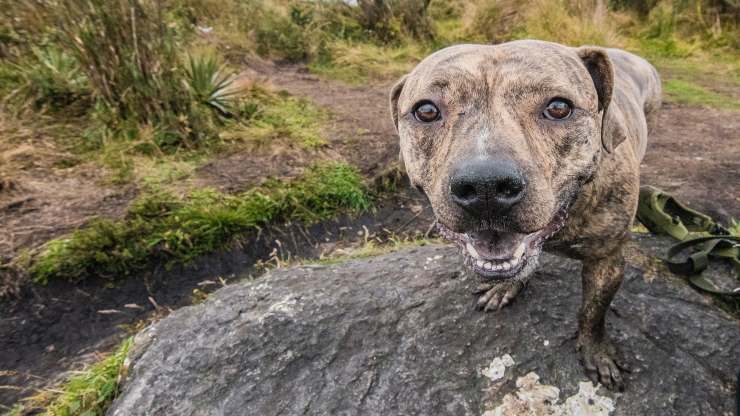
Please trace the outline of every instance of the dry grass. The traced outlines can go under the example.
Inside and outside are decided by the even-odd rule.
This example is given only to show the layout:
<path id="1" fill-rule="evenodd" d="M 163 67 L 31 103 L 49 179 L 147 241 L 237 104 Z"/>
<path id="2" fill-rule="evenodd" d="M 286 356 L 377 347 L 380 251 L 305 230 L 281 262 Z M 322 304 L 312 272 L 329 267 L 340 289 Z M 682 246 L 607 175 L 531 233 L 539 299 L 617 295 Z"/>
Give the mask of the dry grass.
<path id="1" fill-rule="evenodd" d="M 369 43 L 359 43 L 348 41 L 335 41 L 328 46 L 333 59 L 329 62 L 318 62 L 308 65 L 312 72 L 332 78 L 355 84 L 364 82 L 370 79 L 386 79 L 395 78 L 407 72 L 429 52 L 428 48 L 419 44 L 405 44 L 387 47 Z"/>

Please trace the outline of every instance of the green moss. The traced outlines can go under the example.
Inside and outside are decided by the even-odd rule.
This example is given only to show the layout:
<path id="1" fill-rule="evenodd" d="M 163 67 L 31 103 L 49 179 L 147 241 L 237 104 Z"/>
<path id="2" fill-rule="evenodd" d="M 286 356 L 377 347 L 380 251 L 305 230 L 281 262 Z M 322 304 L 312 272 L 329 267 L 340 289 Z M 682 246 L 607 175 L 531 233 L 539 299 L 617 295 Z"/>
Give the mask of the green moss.
<path id="1" fill-rule="evenodd" d="M 669 79 L 663 82 L 664 93 L 669 101 L 677 102 L 692 105 L 731 109 L 740 109 L 740 100 L 712 91 L 692 82 L 676 79 Z"/>
<path id="2" fill-rule="evenodd" d="M 310 167 L 303 176 L 289 183 L 271 181 L 259 188 L 237 195 L 230 195 L 207 189 L 194 191 L 184 198 L 178 198 L 163 192 L 153 193 L 140 198 L 131 206 L 125 219 L 116 221 L 100 219 L 66 237 L 49 241 L 31 262 L 30 272 L 35 282 L 44 283 L 51 279 L 79 280 L 93 276 L 112 279 L 128 276 L 157 261 L 170 265 L 186 262 L 197 256 L 222 248 L 241 234 L 275 222 L 296 220 L 310 223 L 332 217 L 342 212 L 357 213 L 370 208 L 370 197 L 359 173 L 353 168 L 343 164 L 332 163 Z"/>
<path id="3" fill-rule="evenodd" d="M 74 376 L 61 387 L 58 397 L 49 404 L 44 414 L 48 416 L 102 416 L 118 393 L 119 381 L 125 359 L 133 343 L 133 338 L 129 338 L 123 342 L 116 352 L 88 369 Z"/>

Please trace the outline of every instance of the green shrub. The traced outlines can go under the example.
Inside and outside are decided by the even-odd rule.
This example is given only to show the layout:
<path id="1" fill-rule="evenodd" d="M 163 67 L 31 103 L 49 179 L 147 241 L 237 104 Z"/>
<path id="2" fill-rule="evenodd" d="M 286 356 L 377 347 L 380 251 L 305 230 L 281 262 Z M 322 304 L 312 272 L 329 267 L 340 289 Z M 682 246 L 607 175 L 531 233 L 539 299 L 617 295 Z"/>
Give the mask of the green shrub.
<path id="1" fill-rule="evenodd" d="M 729 48 L 736 53 L 740 46 L 740 28 L 738 20 L 740 16 L 740 6 L 724 0 L 698 0 L 694 2 L 670 1 L 665 1 L 652 2 L 640 22 L 639 28 L 634 35 L 639 39 L 641 49 L 648 55 L 656 57 L 681 58 L 688 56 L 699 50 Z"/>
<path id="2" fill-rule="evenodd" d="M 51 45 L 43 47 L 32 47 L 29 54 L 17 63 L 6 64 L 5 74 L 1 77 L 11 86 L 6 99 L 14 102 L 20 107 L 22 107 L 29 102 L 34 110 L 44 109 L 59 110 L 67 108 L 76 103 L 83 110 L 89 109 L 91 92 L 87 78 L 76 60 L 65 52 Z"/>
<path id="3" fill-rule="evenodd" d="M 309 40 L 306 36 L 302 27 L 294 22 L 291 18 L 273 13 L 266 13 L 263 18 L 263 21 L 255 31 L 256 35 L 257 53 L 267 56 L 271 55 L 294 62 L 301 61 L 309 57 Z"/>
<path id="4" fill-rule="evenodd" d="M 192 147 L 216 136 L 218 117 L 228 114 L 227 103 L 233 91 L 228 91 L 229 81 L 213 58 L 191 59 L 184 65 L 181 58 L 184 36 L 179 25 L 175 24 L 164 2 L 140 0 L 60 0 L 53 2 L 31 2 L 29 7 L 39 13 L 52 27 L 50 36 L 60 47 L 68 67 L 82 72 L 96 102 L 94 119 L 104 135 L 128 137 L 141 126 L 151 126 L 156 133 L 154 143 L 162 150 Z"/>
<path id="5" fill-rule="evenodd" d="M 51 279 L 79 280 L 92 276 L 113 279 L 130 275 L 157 261 L 165 262 L 170 265 L 189 261 L 195 257 L 221 248 L 238 235 L 278 221 L 298 220 L 310 223 L 329 218 L 341 212 L 355 213 L 368 209 L 370 205 L 369 197 L 360 175 L 351 167 L 341 164 L 324 164 L 309 168 L 303 176 L 290 183 L 272 181 L 260 188 L 237 195 L 229 195 L 210 190 L 193 191 L 187 198 L 181 199 L 166 193 L 155 193 L 143 197 L 133 204 L 124 220 L 97 220 L 67 237 L 49 241 L 32 262 L 29 272 L 36 282 L 44 283 Z"/>
<path id="6" fill-rule="evenodd" d="M 471 21 L 467 31 L 467 36 L 486 42 L 493 43 L 500 43 L 511 39 L 514 35 L 513 30 L 522 23 L 522 11 L 518 9 L 516 2 L 508 0 L 499 1 L 487 0 L 483 0 L 474 3 Z"/>
<path id="7" fill-rule="evenodd" d="M 354 7 L 340 0 L 319 1 L 296 0 L 288 3 L 284 8 L 276 7 L 269 8 L 263 3 L 250 15 L 258 15 L 259 19 L 249 18 L 244 29 L 254 33 L 256 49 L 259 54 L 289 61 L 321 61 L 325 65 L 331 62 L 331 56 L 327 55 L 329 45 L 337 41 L 372 43 L 397 46 L 406 37 L 426 42 L 434 39 L 434 28 L 428 12 L 430 0 L 360 0 Z"/>
<path id="8" fill-rule="evenodd" d="M 692 51 L 688 44 L 680 40 L 677 31 L 677 19 L 676 12 L 672 5 L 668 3 L 660 3 L 650 11 L 645 27 L 639 35 L 641 50 L 649 56 L 681 58 L 690 55 Z"/>
<path id="9" fill-rule="evenodd" d="M 430 0 L 358 0 L 357 5 L 353 10 L 356 19 L 363 28 L 376 39 L 383 43 L 393 43 L 399 40 L 402 34 L 418 40 L 431 40 L 434 36 L 434 31 L 428 11 Z"/>
<path id="10" fill-rule="evenodd" d="M 60 0 L 55 6 L 47 6 L 46 11 L 56 26 L 58 38 L 76 59 L 87 74 L 98 98 L 121 119 L 134 119 L 144 123 L 173 124 L 173 117 L 189 114 L 190 101 L 179 83 L 182 76 L 177 54 L 178 46 L 175 34 L 164 20 L 160 2 L 143 2 L 139 0 Z"/>
<path id="11" fill-rule="evenodd" d="M 621 42 L 620 36 L 611 15 L 605 7 L 605 2 L 596 2 L 596 4 L 590 2 L 558 0 L 554 1 L 540 0 L 534 0 L 523 16 L 523 25 L 518 29 L 514 29 L 517 38 L 528 37 L 551 41 L 574 46 L 588 45 L 619 46 Z"/>

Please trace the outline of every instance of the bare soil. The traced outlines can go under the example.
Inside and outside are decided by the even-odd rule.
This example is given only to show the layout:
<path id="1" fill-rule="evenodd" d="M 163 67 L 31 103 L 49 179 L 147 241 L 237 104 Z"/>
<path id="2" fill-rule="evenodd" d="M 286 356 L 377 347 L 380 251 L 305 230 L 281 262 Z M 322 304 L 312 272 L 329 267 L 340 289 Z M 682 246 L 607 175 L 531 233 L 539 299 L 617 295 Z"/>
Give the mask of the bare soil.
<path id="1" fill-rule="evenodd" d="M 219 287 L 219 276 L 229 281 L 257 273 L 263 263 L 277 263 L 291 257 L 315 258 L 371 239 L 426 234 L 432 221 L 430 210 L 421 196 L 406 188 L 397 195 L 379 204 L 377 211 L 357 219 L 346 218 L 305 228 L 295 225 L 274 227 L 257 236 L 247 236 L 238 246 L 175 270 L 154 270 L 138 278 L 129 279 L 113 287 L 97 281 L 74 285 L 55 281 L 44 287 L 23 284 L 16 296 L 0 300 L 0 405 L 11 406 L 15 401 L 57 381 L 64 371 L 76 369 L 98 356 L 98 351 L 106 351 L 138 324 L 192 302 L 194 288 L 206 291 Z M 312 153 L 300 148 L 283 148 L 273 152 L 236 152 L 216 159 L 197 170 L 190 183 L 232 191 L 246 189 L 269 176 L 287 178 L 297 175 L 312 159 L 342 160 L 359 167 L 368 178 L 378 174 L 398 158 L 397 138 L 387 110 L 387 95 L 391 82 L 358 86 L 348 86 L 311 75 L 302 66 L 282 66 L 261 62 L 250 65 L 249 73 L 269 80 L 275 87 L 310 99 L 333 113 L 324 131 L 329 145 Z M 0 223 L 0 258 L 10 259 L 22 251 L 68 232 L 98 216 L 120 217 L 136 193 L 135 186 L 117 187 L 102 183 L 96 166 L 81 163 L 71 168 L 59 168 L 59 161 L 71 156 L 59 151 L 48 138 L 27 133 L 22 140 L 5 140 L 9 130 L 0 128 Z M 740 112 L 666 105 L 661 113 L 642 167 L 642 181 L 668 190 L 692 206 L 725 220 L 740 217 L 740 202 L 736 187 L 740 182 Z"/>
<path id="2" fill-rule="evenodd" d="M 738 111 L 724 110 L 690 107 L 667 104 L 659 112 L 657 126 L 650 136 L 647 152 L 641 167 L 641 179 L 643 184 L 651 184 L 672 193 L 686 203 L 725 222 L 732 218 L 740 219 L 740 120 Z"/>

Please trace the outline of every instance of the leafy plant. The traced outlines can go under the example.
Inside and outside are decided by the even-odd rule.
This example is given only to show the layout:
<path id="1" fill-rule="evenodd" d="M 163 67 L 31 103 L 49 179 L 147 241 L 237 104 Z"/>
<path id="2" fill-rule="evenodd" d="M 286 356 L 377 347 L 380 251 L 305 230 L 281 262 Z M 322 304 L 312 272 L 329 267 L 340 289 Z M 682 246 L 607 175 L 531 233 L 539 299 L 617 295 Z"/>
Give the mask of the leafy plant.
<path id="1" fill-rule="evenodd" d="M 183 81 L 199 88 L 217 87 L 212 91 L 196 90 L 197 94 L 212 94 L 201 98 L 210 106 L 219 106 L 223 103 L 222 79 L 192 78 L 211 75 L 217 70 L 209 61 L 191 62 L 190 77 L 181 62 L 179 52 L 182 45 L 182 36 L 177 30 L 178 26 L 167 22 L 167 11 L 162 1 L 125 0 L 60 0 L 53 2 L 31 2 L 29 7 L 45 17 L 45 21 L 53 26 L 53 39 L 84 73 L 97 103 L 95 119 L 103 126 L 114 133 L 135 131 L 139 125 L 152 125 L 156 133 L 156 144 L 162 149 L 176 149 L 183 146 L 192 147 L 203 141 L 215 136 L 213 115 L 205 112 L 200 103 L 194 100 L 188 88 L 183 88 Z"/>
<path id="2" fill-rule="evenodd" d="M 232 117 L 234 112 L 235 99 L 243 92 L 233 86 L 234 77 L 225 74 L 224 68 L 220 66 L 216 58 L 211 56 L 210 57 L 194 58 L 191 55 L 188 60 L 187 75 L 184 82 L 196 102 L 206 105 L 225 117 Z"/>
<path id="3" fill-rule="evenodd" d="M 88 107 L 91 93 L 89 84 L 86 76 L 75 59 L 63 51 L 53 46 L 32 47 L 29 55 L 19 62 L 10 65 L 11 74 L 5 76 L 15 76 L 15 83 L 17 87 L 8 96 L 22 105 L 29 101 L 35 109 L 48 108 L 55 110 L 66 108 L 75 103 L 84 102 L 83 106 Z"/>

